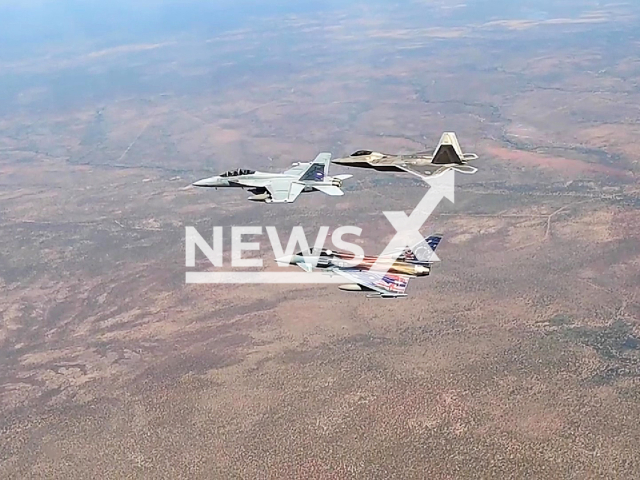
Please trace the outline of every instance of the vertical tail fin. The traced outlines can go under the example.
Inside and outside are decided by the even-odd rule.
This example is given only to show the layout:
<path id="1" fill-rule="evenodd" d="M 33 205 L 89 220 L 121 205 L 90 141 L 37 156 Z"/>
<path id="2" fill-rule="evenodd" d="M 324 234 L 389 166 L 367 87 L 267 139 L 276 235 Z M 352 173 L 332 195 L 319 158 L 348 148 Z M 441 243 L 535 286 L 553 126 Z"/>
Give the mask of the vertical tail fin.
<path id="1" fill-rule="evenodd" d="M 442 234 L 435 234 L 430 236 L 411 248 L 404 251 L 402 255 L 407 260 L 413 260 L 427 262 L 436 260 L 435 252 L 442 239 Z"/>
<path id="2" fill-rule="evenodd" d="M 454 132 L 444 132 L 442 135 L 433 155 L 432 163 L 440 165 L 447 164 L 460 164 L 464 163 L 465 156 L 463 153 L 456 135 Z"/>
<path id="3" fill-rule="evenodd" d="M 323 181 L 326 176 L 328 176 L 328 172 L 331 159 L 331 153 L 320 153 L 305 172 L 300 176 L 299 181 Z"/>
<path id="4" fill-rule="evenodd" d="M 424 239 L 434 253 L 436 249 L 440 243 L 442 239 L 442 235 L 441 234 L 438 234 L 427 237 L 426 239 Z"/>

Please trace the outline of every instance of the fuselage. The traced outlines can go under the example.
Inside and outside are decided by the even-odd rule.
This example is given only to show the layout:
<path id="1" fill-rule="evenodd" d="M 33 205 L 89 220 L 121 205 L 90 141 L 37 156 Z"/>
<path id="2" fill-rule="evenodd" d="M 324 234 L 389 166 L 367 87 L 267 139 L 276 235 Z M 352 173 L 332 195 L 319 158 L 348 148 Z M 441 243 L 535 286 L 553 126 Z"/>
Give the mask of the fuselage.
<path id="1" fill-rule="evenodd" d="M 427 154 L 395 155 L 387 154 L 376 152 L 371 152 L 370 154 L 362 155 L 353 155 L 346 157 L 335 159 L 332 163 L 350 167 L 367 168 L 379 171 L 398 171 L 402 170 L 399 166 L 407 165 L 420 166 L 431 165 L 431 161 L 432 157 Z"/>
<path id="2" fill-rule="evenodd" d="M 262 172 L 256 172 L 252 174 L 235 176 L 231 177 L 215 176 L 207 178 L 194 182 L 192 186 L 210 188 L 261 188 L 267 186 L 271 181 L 278 180 L 289 180 L 293 182 L 299 181 L 299 177 L 295 175 L 266 173 Z M 323 181 L 317 181 L 307 180 L 303 182 L 305 185 L 303 192 L 310 192 L 314 190 L 314 186 L 330 184 L 340 187 L 342 184 L 342 179 L 326 176 Z"/>
<path id="3" fill-rule="evenodd" d="M 290 179 L 294 182 L 298 177 L 293 175 L 261 172 L 253 172 L 245 174 L 232 175 L 224 174 L 210 177 L 194 182 L 193 185 L 199 187 L 225 188 L 226 187 L 236 188 L 264 186 L 269 181 L 275 179 Z"/>
<path id="4" fill-rule="evenodd" d="M 365 271 L 387 271 L 387 273 L 405 275 L 415 277 L 428 276 L 430 273 L 432 263 L 407 259 L 401 256 L 396 259 L 390 257 L 368 256 L 361 258 L 357 258 L 351 253 L 340 252 L 329 250 L 322 250 L 320 254 L 303 255 L 301 252 L 297 254 L 277 259 L 278 263 L 286 263 L 294 265 L 306 264 L 310 264 L 315 268 L 321 269 L 342 268 L 353 268 Z"/>
<path id="5" fill-rule="evenodd" d="M 283 173 L 274 173 L 258 172 L 247 170 L 238 170 L 207 178 L 194 182 L 192 186 L 210 188 L 244 188 L 253 194 L 248 200 L 257 202 L 272 203 L 288 203 L 294 201 L 299 194 L 320 191 L 330 195 L 342 195 L 341 187 L 343 182 L 343 178 L 347 178 L 351 175 L 345 175 L 333 177 L 322 174 L 310 179 L 304 179 L 304 173 L 310 164 L 294 164 L 293 168 Z M 274 192 L 279 194 L 278 198 L 274 200 Z"/>
<path id="6" fill-rule="evenodd" d="M 333 160 L 333 163 L 344 166 L 351 167 L 372 169 L 378 171 L 403 171 L 405 166 L 423 167 L 464 166 L 470 161 L 477 159 L 477 155 L 473 154 L 460 154 L 459 156 L 451 146 L 442 147 L 441 154 L 437 156 L 424 152 L 420 152 L 412 154 L 396 155 L 361 150 L 347 157 L 340 158 Z"/>

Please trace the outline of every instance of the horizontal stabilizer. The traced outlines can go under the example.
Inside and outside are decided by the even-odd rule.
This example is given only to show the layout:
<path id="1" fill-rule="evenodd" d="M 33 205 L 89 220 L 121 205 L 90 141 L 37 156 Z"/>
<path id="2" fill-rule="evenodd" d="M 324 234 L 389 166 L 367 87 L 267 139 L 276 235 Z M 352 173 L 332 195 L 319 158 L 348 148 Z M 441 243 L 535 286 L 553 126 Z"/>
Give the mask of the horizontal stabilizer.
<path id="1" fill-rule="evenodd" d="M 341 180 L 345 180 L 353 177 L 353 175 L 347 174 L 342 174 L 338 175 L 335 175 L 332 177 Z"/>
<path id="2" fill-rule="evenodd" d="M 473 174 L 477 172 L 478 170 L 477 168 L 469 165 L 459 165 L 461 166 L 457 166 L 451 167 L 454 171 L 465 174 Z"/>
<path id="3" fill-rule="evenodd" d="M 344 193 L 339 187 L 332 185 L 315 185 L 312 187 L 316 189 L 316 190 L 331 196 L 340 196 L 344 195 Z"/>
<path id="4" fill-rule="evenodd" d="M 477 168 L 470 165 L 464 164 L 458 164 L 460 165 L 443 166 L 432 172 L 426 171 L 424 176 L 420 176 L 424 180 L 429 179 L 433 179 L 441 176 L 451 170 L 459 173 L 466 174 L 475 174 L 478 170 Z"/>

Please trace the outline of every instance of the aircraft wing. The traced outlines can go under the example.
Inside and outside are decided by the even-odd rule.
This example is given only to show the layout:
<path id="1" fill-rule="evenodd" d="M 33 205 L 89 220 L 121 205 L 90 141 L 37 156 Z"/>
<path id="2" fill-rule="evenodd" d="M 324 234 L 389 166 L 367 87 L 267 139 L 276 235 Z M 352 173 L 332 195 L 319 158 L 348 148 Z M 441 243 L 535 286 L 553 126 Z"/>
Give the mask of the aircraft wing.
<path id="1" fill-rule="evenodd" d="M 348 269 L 334 268 L 332 271 L 340 275 L 346 279 L 363 287 L 374 291 L 384 298 L 394 298 L 407 296 L 405 292 L 411 277 L 401 275 L 372 271 L 368 271 L 353 269 Z"/>
<path id="2" fill-rule="evenodd" d="M 290 203 L 296 200 L 305 187 L 305 185 L 301 183 L 293 181 L 290 179 L 275 179 L 264 186 L 269 192 L 271 196 L 271 203 Z"/>
<path id="3" fill-rule="evenodd" d="M 426 172 L 425 172 L 427 177 L 430 178 L 434 178 L 439 176 L 442 175 L 448 171 L 452 169 L 452 167 L 448 166 L 442 166 L 432 171 Z M 427 164 L 426 168 L 430 168 Z"/>
<path id="4" fill-rule="evenodd" d="M 430 176 L 430 175 L 423 173 L 421 173 L 408 166 L 407 164 L 397 164 L 394 166 L 401 170 L 416 176 L 424 180 L 425 179 Z"/>
<path id="5" fill-rule="evenodd" d="M 424 180 L 428 178 L 435 178 L 442 175 L 448 171 L 453 170 L 457 171 L 461 173 L 474 173 L 478 170 L 476 168 L 467 165 L 445 166 L 440 167 L 432 171 L 427 169 L 434 167 L 430 165 L 421 165 L 429 171 L 424 172 L 426 173 L 421 173 L 411 168 L 407 165 L 397 165 L 397 167 L 406 172 L 414 175 L 419 177 Z"/>

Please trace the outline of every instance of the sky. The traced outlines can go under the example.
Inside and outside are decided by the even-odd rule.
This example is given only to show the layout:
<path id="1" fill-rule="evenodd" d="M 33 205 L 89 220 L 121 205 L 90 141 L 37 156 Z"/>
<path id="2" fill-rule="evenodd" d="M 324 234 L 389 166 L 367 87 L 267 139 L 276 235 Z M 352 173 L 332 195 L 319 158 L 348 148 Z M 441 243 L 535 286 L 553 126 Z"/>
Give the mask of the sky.
<path id="1" fill-rule="evenodd" d="M 245 26 L 252 18 L 291 13 L 301 13 L 333 9 L 345 3 L 337 0 L 324 0 L 318 1 L 298 0 L 294 2 L 285 0 L 217 0 L 213 1 L 197 0 L 107 0 L 25 0 L 21 2 L 0 0 L 0 57 L 16 57 L 36 47 L 67 43 L 71 41 L 90 41 L 103 46 L 140 40 L 153 41 L 175 34 L 186 32 L 212 34 L 225 30 Z"/>
<path id="2" fill-rule="evenodd" d="M 348 9 L 350 15 L 357 16 L 369 9 L 377 9 L 395 14 L 405 13 L 418 22 L 424 21 L 425 26 L 445 26 L 458 23 L 482 22 L 505 18 L 539 20 L 555 16 L 574 16 L 587 9 L 598 8 L 599 2 L 595 0 L 332 0 L 93 0 L 0 0 L 0 60 L 15 59 L 61 45 L 90 43 L 90 48 L 100 48 L 135 42 L 160 42 L 173 35 L 188 33 L 212 36 L 229 29 L 246 27 L 256 18 L 271 17 L 275 19 L 284 14 L 306 14 Z M 430 25 L 434 20 L 434 9 L 441 11 L 444 4 L 452 13 L 443 25 Z"/>

